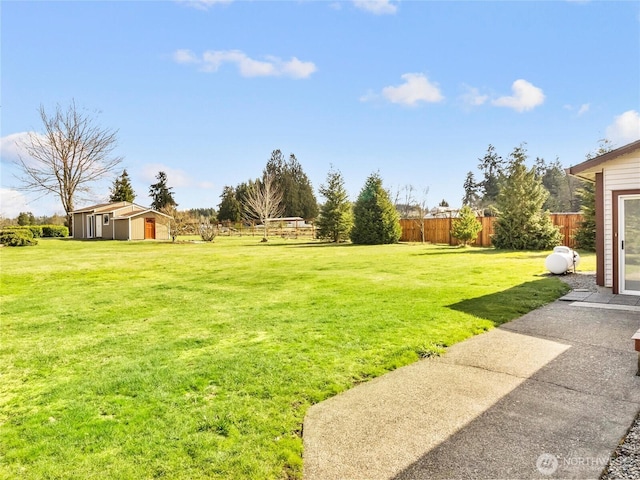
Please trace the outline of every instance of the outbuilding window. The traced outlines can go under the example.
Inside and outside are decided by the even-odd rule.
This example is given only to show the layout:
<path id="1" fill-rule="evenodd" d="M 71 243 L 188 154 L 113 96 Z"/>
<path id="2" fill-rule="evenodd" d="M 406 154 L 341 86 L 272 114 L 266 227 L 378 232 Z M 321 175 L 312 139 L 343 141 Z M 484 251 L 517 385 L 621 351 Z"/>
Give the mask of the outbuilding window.
<path id="1" fill-rule="evenodd" d="M 103 223 L 104 225 L 108 225 L 109 223 L 109 215 L 107 214 L 108 215 L 103 215 Z"/>

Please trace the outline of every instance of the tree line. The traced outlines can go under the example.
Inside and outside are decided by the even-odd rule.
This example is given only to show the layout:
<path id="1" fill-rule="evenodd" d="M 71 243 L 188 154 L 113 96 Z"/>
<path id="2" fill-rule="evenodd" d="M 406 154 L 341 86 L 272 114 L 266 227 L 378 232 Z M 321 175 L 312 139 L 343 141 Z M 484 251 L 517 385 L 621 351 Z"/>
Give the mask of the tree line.
<path id="1" fill-rule="evenodd" d="M 269 219 L 281 217 L 298 217 L 315 220 L 319 237 L 337 241 L 349 239 L 356 243 L 392 243 L 400 237 L 399 216 L 423 219 L 427 212 L 426 189 L 417 197 L 415 187 L 405 186 L 403 202 L 398 194 L 393 202 L 378 173 L 369 175 L 356 201 L 351 205 L 341 172 L 331 169 L 319 191 L 325 202 L 318 204 L 311 182 L 293 153 L 286 159 L 281 150 L 274 150 L 260 177 L 233 186 L 225 184 L 217 209 L 204 208 L 179 211 L 165 172 L 159 172 L 149 191 L 152 208 L 168 213 L 173 219 L 176 233 L 193 218 L 210 221 L 264 223 L 266 237 Z M 528 156 L 524 145 L 517 147 L 504 159 L 490 144 L 477 166 L 483 176 L 478 182 L 473 172 L 468 172 L 464 182 L 463 206 L 482 215 L 499 217 L 494 244 L 506 248 L 539 248 L 536 243 L 547 246 L 558 236 L 549 225 L 547 211 L 575 211 L 582 209 L 587 215 L 591 207 L 590 186 L 566 174 L 558 159 L 549 163 L 537 157 L 533 167 L 526 167 Z M 60 198 L 67 217 L 67 225 L 71 228 L 71 213 L 75 208 L 76 195 L 88 191 L 92 182 L 112 172 L 123 160 L 112 154 L 116 144 L 116 131 L 99 127 L 93 116 L 80 111 L 73 101 L 65 111 L 59 104 L 53 116 L 48 114 L 41 105 L 39 112 L 45 129 L 45 134 L 30 134 L 24 146 L 30 161 L 20 158 L 23 189 L 54 194 Z M 110 191 L 110 201 L 132 201 L 136 198 L 126 169 L 115 179 Z M 20 215 L 20 222 L 32 222 L 27 211 Z M 596 154 L 604 152 L 610 145 L 606 142 Z M 579 243 L 587 245 L 590 232 Z M 439 206 L 449 206 L 444 198 Z"/>

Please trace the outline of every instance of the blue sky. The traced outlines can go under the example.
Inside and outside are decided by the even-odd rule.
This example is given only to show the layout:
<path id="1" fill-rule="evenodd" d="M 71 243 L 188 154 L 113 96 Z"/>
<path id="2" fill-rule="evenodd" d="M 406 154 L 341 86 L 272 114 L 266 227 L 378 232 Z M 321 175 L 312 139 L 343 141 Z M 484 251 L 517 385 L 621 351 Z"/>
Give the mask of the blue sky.
<path id="1" fill-rule="evenodd" d="M 343 173 L 349 194 L 355 199 L 369 173 L 378 171 L 390 191 L 411 183 L 418 191 L 428 188 L 427 205 L 434 206 L 444 198 L 453 206 L 460 205 L 466 172 L 477 172 L 478 160 L 492 143 L 503 157 L 524 141 L 530 155 L 569 166 L 580 162 L 605 136 L 619 146 L 640 138 L 640 2 L 551 1 L 277 1 L 80 1 L 3 1 L 1 5 L 1 215 L 10 217 L 25 209 L 37 215 L 63 212 L 58 199 L 19 192 L 13 162 L 20 151 L 17 141 L 28 132 L 41 130 L 38 108 L 41 104 L 49 111 L 74 99 L 78 106 L 100 112 L 96 119 L 101 126 L 118 130 L 118 153 L 130 174 L 139 204 L 149 205 L 148 189 L 158 171 L 166 171 L 180 208 L 217 207 L 222 189 L 259 176 L 273 149 L 295 154 L 317 190 L 332 165 Z M 111 179 L 95 186 L 93 196 L 77 202 L 81 206 L 106 200 Z"/>

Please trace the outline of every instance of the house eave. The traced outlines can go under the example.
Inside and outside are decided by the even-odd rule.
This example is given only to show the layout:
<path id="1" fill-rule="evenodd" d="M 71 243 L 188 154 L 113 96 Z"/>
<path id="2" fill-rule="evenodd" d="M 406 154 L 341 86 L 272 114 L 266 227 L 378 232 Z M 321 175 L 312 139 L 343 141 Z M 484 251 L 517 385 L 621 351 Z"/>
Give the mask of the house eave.
<path id="1" fill-rule="evenodd" d="M 617 158 L 637 150 L 640 149 L 640 140 L 636 141 L 606 153 L 585 161 L 569 168 L 568 173 L 573 176 L 589 181 L 594 182 L 596 173 L 601 172 L 604 164 Z"/>

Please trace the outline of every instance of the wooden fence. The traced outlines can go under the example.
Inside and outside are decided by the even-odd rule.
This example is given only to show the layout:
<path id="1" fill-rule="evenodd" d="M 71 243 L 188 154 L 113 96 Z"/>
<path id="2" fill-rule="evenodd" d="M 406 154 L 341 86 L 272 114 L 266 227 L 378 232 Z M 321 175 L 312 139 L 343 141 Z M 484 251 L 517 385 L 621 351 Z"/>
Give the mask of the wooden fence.
<path id="1" fill-rule="evenodd" d="M 450 218 L 428 218 L 424 220 L 424 242 L 454 245 L 458 245 L 457 240 L 451 236 L 452 223 L 454 219 Z M 582 214 L 576 213 L 555 213 L 550 215 L 552 221 L 554 225 L 559 226 L 562 236 L 562 245 L 568 246 L 573 249 L 575 245 L 574 237 L 579 224 L 582 220 Z M 402 228 L 402 232 L 401 241 L 416 242 L 422 242 L 422 237 L 420 223 L 420 219 L 403 219 L 400 221 Z M 497 217 L 478 217 L 478 221 L 482 223 L 482 229 L 473 245 L 478 246 L 487 247 L 491 246 L 491 237 L 494 232 L 494 223 Z"/>

